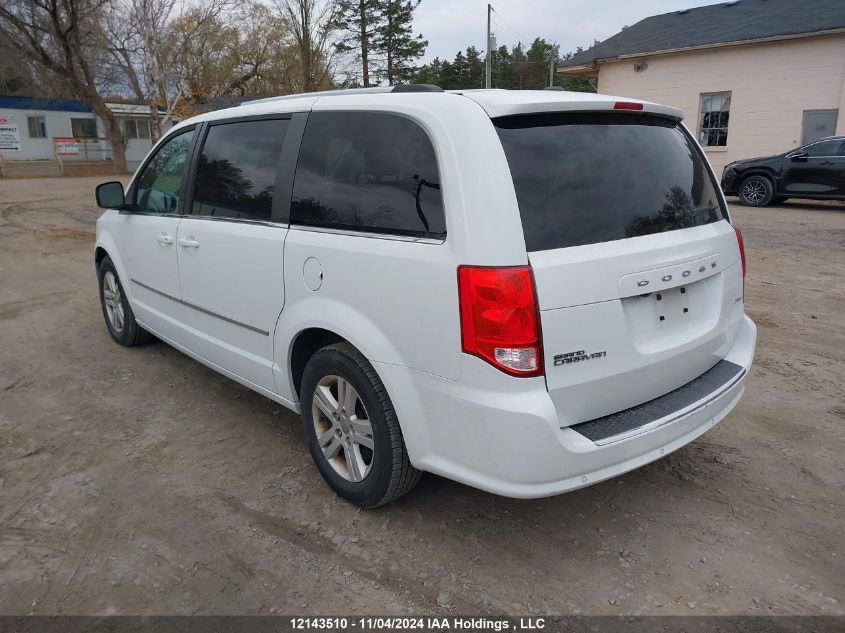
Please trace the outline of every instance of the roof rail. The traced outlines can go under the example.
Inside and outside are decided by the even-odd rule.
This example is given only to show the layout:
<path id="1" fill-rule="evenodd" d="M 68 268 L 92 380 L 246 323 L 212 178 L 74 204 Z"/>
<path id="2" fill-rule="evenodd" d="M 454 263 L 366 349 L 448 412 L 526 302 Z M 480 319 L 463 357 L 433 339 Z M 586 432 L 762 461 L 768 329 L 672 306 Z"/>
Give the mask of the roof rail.
<path id="1" fill-rule="evenodd" d="M 360 94 L 383 93 L 391 92 L 392 87 L 388 86 L 383 87 L 378 86 L 374 87 L 341 89 L 300 93 L 259 99 L 246 102 L 241 105 L 266 103 L 303 97 L 315 97 L 332 96 Z"/>
<path id="2" fill-rule="evenodd" d="M 443 92 L 443 89 L 438 86 L 427 84 L 398 84 L 393 86 L 379 86 L 359 88 L 340 89 L 284 95 L 253 100 L 243 102 L 239 105 L 249 105 L 274 102 L 304 97 L 319 97 L 364 94 L 393 93 L 438 92 Z"/>
<path id="3" fill-rule="evenodd" d="M 393 86 L 391 92 L 394 93 L 404 93 L 427 92 L 445 92 L 441 87 L 431 84 L 398 84 Z"/>

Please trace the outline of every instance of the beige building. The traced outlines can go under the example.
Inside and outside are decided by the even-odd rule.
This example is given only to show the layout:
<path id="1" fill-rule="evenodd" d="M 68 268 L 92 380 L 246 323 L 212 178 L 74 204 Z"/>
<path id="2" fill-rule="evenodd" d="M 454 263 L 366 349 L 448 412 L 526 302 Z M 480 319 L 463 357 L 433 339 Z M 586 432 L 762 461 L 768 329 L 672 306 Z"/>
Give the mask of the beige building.
<path id="1" fill-rule="evenodd" d="M 598 77 L 598 92 L 664 103 L 684 110 L 686 126 L 698 137 L 718 175 L 724 165 L 736 160 L 780 153 L 832 134 L 845 134 L 845 0 L 743 0 L 649 17 L 566 62 L 557 72 Z"/>

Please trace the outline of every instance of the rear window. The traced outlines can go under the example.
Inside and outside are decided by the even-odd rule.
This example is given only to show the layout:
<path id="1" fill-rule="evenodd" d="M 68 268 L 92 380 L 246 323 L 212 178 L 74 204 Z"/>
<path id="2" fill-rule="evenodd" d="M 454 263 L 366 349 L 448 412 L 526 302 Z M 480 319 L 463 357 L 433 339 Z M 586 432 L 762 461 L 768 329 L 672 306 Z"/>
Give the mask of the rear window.
<path id="1" fill-rule="evenodd" d="M 701 154 L 679 123 L 654 116 L 622 113 L 571 113 L 563 114 L 525 115 L 493 119 L 512 173 L 528 252 L 597 243 L 693 227 L 719 221 L 725 217 L 714 182 Z"/>

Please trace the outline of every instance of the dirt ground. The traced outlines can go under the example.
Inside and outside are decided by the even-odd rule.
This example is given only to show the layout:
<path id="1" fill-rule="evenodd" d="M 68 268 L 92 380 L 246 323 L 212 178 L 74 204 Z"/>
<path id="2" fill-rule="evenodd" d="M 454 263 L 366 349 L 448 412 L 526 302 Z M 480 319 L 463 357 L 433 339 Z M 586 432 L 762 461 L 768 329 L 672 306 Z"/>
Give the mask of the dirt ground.
<path id="1" fill-rule="evenodd" d="M 570 494 L 537 501 L 507 500 L 427 474 L 413 494 L 376 511 L 361 511 L 339 500 L 322 482 L 306 451 L 298 417 L 160 343 L 126 350 L 109 340 L 98 303 L 92 251 L 96 216 L 92 189 L 99 179 L 0 180 L 0 614 L 398 614 L 415 612 L 497 614 L 845 614 L 845 204 L 788 203 L 777 209 L 732 208 L 748 249 L 747 310 L 759 327 L 759 344 L 747 394 L 726 421 L 686 448 L 638 471 Z"/>

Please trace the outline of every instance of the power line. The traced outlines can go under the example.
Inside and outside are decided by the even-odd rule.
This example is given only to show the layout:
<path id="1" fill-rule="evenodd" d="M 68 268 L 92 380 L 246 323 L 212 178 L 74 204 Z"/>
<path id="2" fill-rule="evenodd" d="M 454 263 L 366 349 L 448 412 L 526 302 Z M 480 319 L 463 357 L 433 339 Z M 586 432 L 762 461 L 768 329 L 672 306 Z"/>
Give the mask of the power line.
<path id="1" fill-rule="evenodd" d="M 532 41 L 528 38 L 522 32 L 517 29 L 496 9 L 491 7 L 493 12 L 496 16 L 501 18 L 502 20 L 518 38 L 522 41 L 527 45 L 530 45 Z"/>

